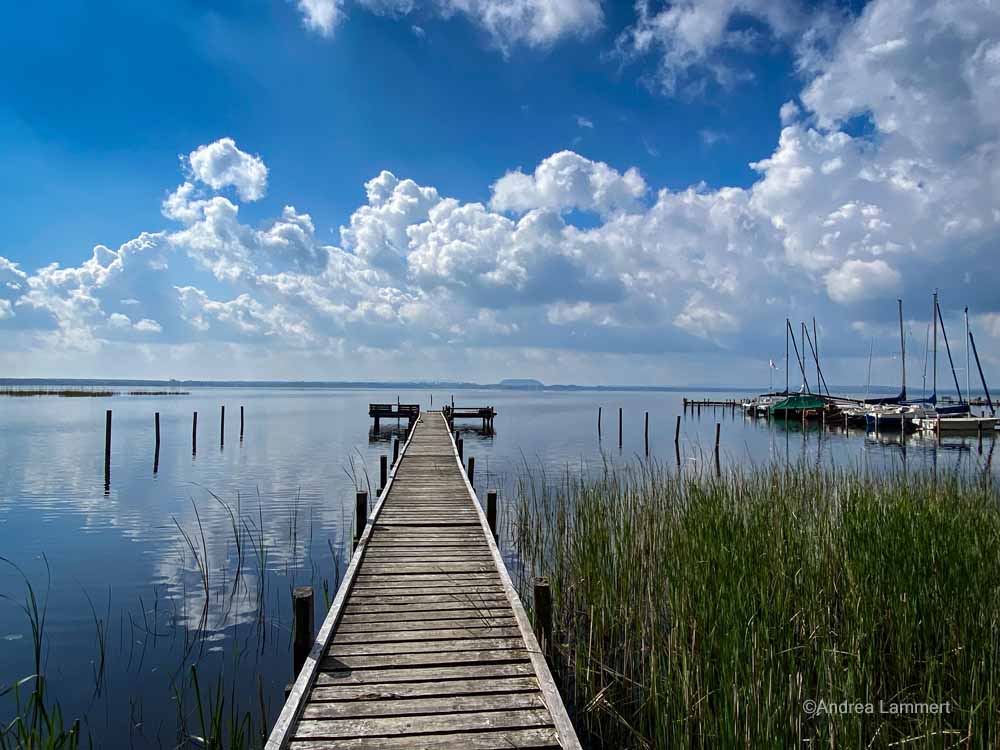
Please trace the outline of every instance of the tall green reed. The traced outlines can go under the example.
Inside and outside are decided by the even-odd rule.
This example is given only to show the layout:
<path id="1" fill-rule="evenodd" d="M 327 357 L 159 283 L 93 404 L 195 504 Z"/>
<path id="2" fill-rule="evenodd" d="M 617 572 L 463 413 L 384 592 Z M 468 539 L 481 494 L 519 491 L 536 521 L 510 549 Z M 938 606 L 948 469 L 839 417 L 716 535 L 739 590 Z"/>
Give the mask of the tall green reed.
<path id="1" fill-rule="evenodd" d="M 556 631 L 553 666 L 581 732 L 593 746 L 610 748 L 843 746 L 848 747 L 932 746 L 995 747 L 1000 740 L 1000 504 L 995 481 L 987 477 L 871 475 L 855 469 L 827 469 L 803 464 L 731 470 L 719 477 L 696 472 L 681 475 L 655 462 L 608 466 L 595 478 L 567 474 L 557 482 L 521 480 L 511 533 L 522 567 L 521 582 L 534 573 L 550 576 Z M 951 713 L 894 715 L 880 712 L 902 702 L 946 704 Z M 844 701 L 873 705 L 874 714 L 815 711 L 807 700 L 838 706 Z"/>

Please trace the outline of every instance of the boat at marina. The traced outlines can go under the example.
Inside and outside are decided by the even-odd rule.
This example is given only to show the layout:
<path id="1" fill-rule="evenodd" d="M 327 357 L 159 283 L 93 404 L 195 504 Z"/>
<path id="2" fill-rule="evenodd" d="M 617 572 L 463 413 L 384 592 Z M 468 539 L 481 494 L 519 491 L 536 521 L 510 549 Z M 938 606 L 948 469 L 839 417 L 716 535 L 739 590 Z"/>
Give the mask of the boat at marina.
<path id="1" fill-rule="evenodd" d="M 999 420 L 994 416 L 985 416 L 968 415 L 964 416 L 939 416 L 922 418 L 915 420 L 920 429 L 941 433 L 975 433 L 988 430 L 995 430 Z"/>

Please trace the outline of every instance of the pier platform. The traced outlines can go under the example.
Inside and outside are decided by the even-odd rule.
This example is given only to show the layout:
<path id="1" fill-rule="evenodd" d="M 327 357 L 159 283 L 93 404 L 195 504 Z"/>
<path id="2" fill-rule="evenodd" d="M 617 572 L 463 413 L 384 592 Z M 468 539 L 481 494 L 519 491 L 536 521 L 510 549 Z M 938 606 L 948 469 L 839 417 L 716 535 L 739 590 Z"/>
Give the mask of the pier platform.
<path id="1" fill-rule="evenodd" d="M 449 425 L 441 411 L 419 414 L 361 537 L 342 584 L 323 623 L 267 743 L 267 750 L 409 749 L 504 750 L 511 748 L 581 748 L 523 607 L 509 577 L 486 518 L 461 463 Z"/>

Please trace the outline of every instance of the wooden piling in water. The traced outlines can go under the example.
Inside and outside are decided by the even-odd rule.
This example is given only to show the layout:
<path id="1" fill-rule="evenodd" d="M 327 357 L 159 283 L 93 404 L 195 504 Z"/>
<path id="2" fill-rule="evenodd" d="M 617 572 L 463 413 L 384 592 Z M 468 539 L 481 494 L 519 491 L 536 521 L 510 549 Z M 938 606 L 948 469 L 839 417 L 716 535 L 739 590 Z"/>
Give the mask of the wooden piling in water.
<path id="1" fill-rule="evenodd" d="M 294 635 L 293 648 L 293 676 L 297 676 L 301 670 L 311 649 L 314 635 L 314 598 L 312 586 L 300 586 L 293 590 Z"/>
<path id="2" fill-rule="evenodd" d="M 488 490 L 487 497 L 487 505 L 486 512 L 488 524 L 490 529 L 493 534 L 494 538 L 497 538 L 497 489 Z"/>
<path id="3" fill-rule="evenodd" d="M 715 444 L 714 442 L 716 452 L 718 452 L 720 444 L 720 436 L 721 424 L 717 422 L 715 428 Z"/>
<path id="4" fill-rule="evenodd" d="M 457 444 L 458 455 L 460 462 L 464 460 L 464 439 L 458 439 Z"/>
<path id="5" fill-rule="evenodd" d="M 197 446 L 197 433 L 198 411 L 193 412 L 192 435 L 192 455 L 196 454 Z"/>
<path id="6" fill-rule="evenodd" d="M 648 455 L 649 449 L 649 413 L 647 410 L 645 413 L 644 426 L 644 439 L 645 451 Z"/>
<path id="7" fill-rule="evenodd" d="M 977 422 L 978 442 L 978 452 L 981 456 L 983 452 L 983 427 L 981 422 Z"/>
<path id="8" fill-rule="evenodd" d="M 618 414 L 618 444 L 620 449 L 622 445 L 622 434 L 623 416 L 623 412 L 622 407 L 619 407 Z"/>
<path id="9" fill-rule="evenodd" d="M 388 479 L 388 457 L 384 454 L 380 456 L 380 495 L 381 493 L 381 489 L 386 487 Z"/>
<path id="10" fill-rule="evenodd" d="M 393 445 L 393 464 L 394 468 L 398 462 L 399 456 L 399 441 L 398 437 L 394 438 Z"/>
<path id="11" fill-rule="evenodd" d="M 225 406 L 223 405 L 221 406 L 220 429 L 220 447 L 224 445 L 225 414 Z"/>
<path id="12" fill-rule="evenodd" d="M 598 413 L 597 425 L 597 429 L 599 440 L 602 435 L 602 407 L 599 406 Z"/>
<path id="13" fill-rule="evenodd" d="M 108 492 L 110 488 L 110 472 L 112 429 L 112 409 L 106 410 L 106 425 L 104 466 L 105 484 L 105 492 Z"/>
<path id="14" fill-rule="evenodd" d="M 155 412 L 154 417 L 155 442 L 154 455 L 154 465 L 153 470 L 154 476 L 158 471 L 158 467 L 160 447 L 160 416 L 159 412 Z"/>
<path id="15" fill-rule="evenodd" d="M 240 440 L 242 443 L 244 436 L 244 407 L 242 404 L 240 407 Z"/>
<path id="16" fill-rule="evenodd" d="M 681 417 L 679 414 L 676 418 L 675 433 L 675 445 L 679 444 L 680 431 L 681 427 Z"/>
<path id="17" fill-rule="evenodd" d="M 355 550 L 367 524 L 368 508 L 368 494 L 366 490 L 361 490 L 356 493 L 356 504 L 355 513 L 356 528 L 354 538 L 354 547 Z"/>
<path id="18" fill-rule="evenodd" d="M 470 485 L 474 486 L 475 458 L 472 456 L 470 456 L 468 460 L 468 468 L 467 472 Z"/>
<path id="19" fill-rule="evenodd" d="M 549 579 L 545 577 L 535 577 L 533 591 L 534 629 L 535 635 L 538 640 L 543 652 L 547 656 L 550 652 L 552 624 L 551 593 Z"/>

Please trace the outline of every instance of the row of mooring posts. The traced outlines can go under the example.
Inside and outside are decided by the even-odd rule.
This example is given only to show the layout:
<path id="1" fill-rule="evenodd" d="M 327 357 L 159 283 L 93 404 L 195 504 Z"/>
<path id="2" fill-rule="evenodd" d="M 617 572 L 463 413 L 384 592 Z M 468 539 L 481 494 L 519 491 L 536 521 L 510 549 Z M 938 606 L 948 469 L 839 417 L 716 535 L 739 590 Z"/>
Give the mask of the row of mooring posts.
<path id="1" fill-rule="evenodd" d="M 716 422 L 715 427 L 714 453 L 716 473 L 721 474 L 720 462 L 721 422 Z M 680 445 L 681 415 L 676 415 L 674 438 L 676 462 L 679 468 L 681 462 Z M 647 456 L 649 453 L 649 427 L 650 423 L 649 412 L 644 411 L 644 448 Z M 618 448 L 621 449 L 623 445 L 623 408 L 618 407 Z M 603 416 L 603 408 L 599 406 L 597 422 L 598 441 L 602 440 L 603 428 L 602 422 Z M 725 407 L 729 408 L 731 402 L 726 402 Z M 695 408 L 693 401 L 691 408 Z"/>
<path id="2" fill-rule="evenodd" d="M 112 450 L 112 432 L 113 410 L 106 409 L 104 465 L 105 494 L 110 492 L 111 456 Z M 154 452 L 153 475 L 158 474 L 161 442 L 160 413 L 154 412 Z M 194 410 L 192 418 L 192 455 L 196 455 L 197 451 L 198 423 L 198 412 Z M 225 406 L 222 404 L 220 415 L 220 449 L 225 446 Z M 244 406 L 240 405 L 240 418 L 239 439 L 242 444 L 244 439 L 245 423 L 245 411 Z"/>

